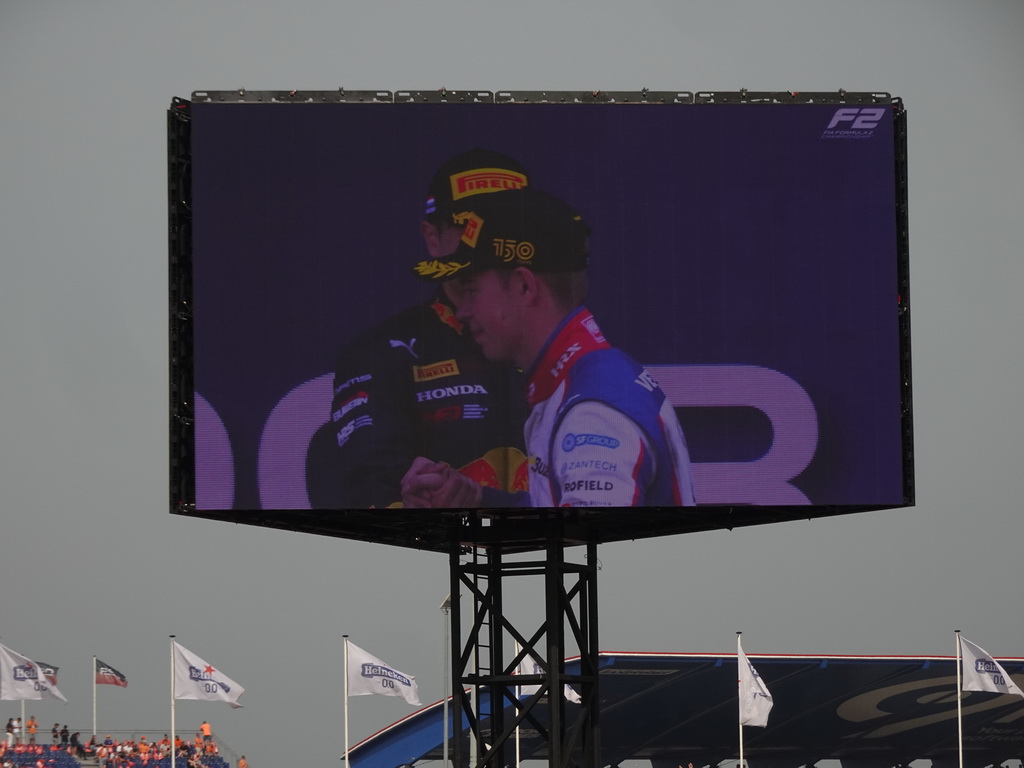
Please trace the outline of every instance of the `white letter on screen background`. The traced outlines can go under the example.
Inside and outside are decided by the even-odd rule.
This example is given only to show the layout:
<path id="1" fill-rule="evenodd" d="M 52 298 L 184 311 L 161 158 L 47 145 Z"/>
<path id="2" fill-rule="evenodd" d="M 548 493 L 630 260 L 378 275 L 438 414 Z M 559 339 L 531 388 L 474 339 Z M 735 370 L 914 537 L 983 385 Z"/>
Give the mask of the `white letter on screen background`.
<path id="1" fill-rule="evenodd" d="M 233 457 L 229 436 L 221 418 L 205 398 L 196 391 L 195 396 L 195 489 L 197 510 L 223 510 L 232 508 L 235 482 Z"/>
<path id="2" fill-rule="evenodd" d="M 817 448 L 818 426 L 815 408 L 806 391 L 791 378 L 777 371 L 757 366 L 737 365 L 654 365 L 646 367 L 662 387 L 674 407 L 752 407 L 764 413 L 770 421 L 773 432 L 772 445 L 763 456 L 752 461 L 693 463 L 695 494 L 698 504 L 789 505 L 809 505 L 811 500 L 789 482 L 808 466 Z"/>
<path id="3" fill-rule="evenodd" d="M 258 464 L 258 480 L 261 508 L 266 509 L 310 509 L 310 503 L 306 483 L 306 458 L 310 442 L 318 429 L 328 421 L 333 393 L 333 374 L 325 374 L 297 386 L 277 403 L 267 420 L 261 435 Z"/>
<path id="4" fill-rule="evenodd" d="M 695 493 L 699 504 L 726 505 L 810 505 L 810 499 L 789 482 L 807 468 L 817 448 L 818 426 L 815 408 L 805 390 L 791 378 L 773 369 L 743 365 L 647 365 L 674 407 L 751 407 L 763 412 L 772 426 L 773 440 L 766 454 L 752 461 L 693 463 Z M 332 396 L 332 374 L 325 374 L 295 387 L 275 406 L 264 427 L 259 448 L 258 478 L 261 506 L 265 509 L 307 509 L 311 507 L 306 486 L 306 458 L 310 441 L 318 429 L 327 422 Z"/>

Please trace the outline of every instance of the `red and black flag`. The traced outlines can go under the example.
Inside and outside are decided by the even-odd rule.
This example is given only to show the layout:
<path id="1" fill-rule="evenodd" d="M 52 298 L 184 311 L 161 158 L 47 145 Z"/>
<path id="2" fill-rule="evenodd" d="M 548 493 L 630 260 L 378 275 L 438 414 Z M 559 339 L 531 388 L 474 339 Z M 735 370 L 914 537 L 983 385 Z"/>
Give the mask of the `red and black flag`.
<path id="1" fill-rule="evenodd" d="M 112 667 L 104 663 L 97 658 L 95 661 L 95 684 L 103 684 L 116 685 L 122 687 L 127 687 L 127 681 L 125 675 Z"/>
<path id="2" fill-rule="evenodd" d="M 51 686 L 57 686 L 57 674 L 59 670 L 59 667 L 41 662 L 36 661 L 36 664 L 39 669 L 44 675 Z"/>

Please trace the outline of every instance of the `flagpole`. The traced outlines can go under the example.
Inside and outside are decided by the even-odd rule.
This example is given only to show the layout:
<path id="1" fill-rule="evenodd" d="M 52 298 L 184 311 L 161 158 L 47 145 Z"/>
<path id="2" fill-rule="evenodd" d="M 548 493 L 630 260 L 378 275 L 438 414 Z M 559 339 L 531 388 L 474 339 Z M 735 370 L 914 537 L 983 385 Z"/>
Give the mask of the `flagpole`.
<path id="1" fill-rule="evenodd" d="M 343 687 L 344 701 L 343 711 L 344 715 L 344 759 L 346 763 L 346 768 L 350 768 L 349 759 L 349 645 L 348 634 L 343 635 L 344 643 L 344 651 L 343 655 L 344 665 L 344 683 Z"/>
<path id="2" fill-rule="evenodd" d="M 451 690 L 449 669 L 450 639 L 450 619 L 451 593 L 449 593 L 440 606 L 443 616 L 443 703 L 443 745 L 442 764 L 443 768 L 448 768 L 449 756 L 449 700 L 451 696 Z"/>
<path id="3" fill-rule="evenodd" d="M 962 650 L 960 630 L 956 630 L 957 662 L 956 661 L 957 679 L 957 714 L 958 736 L 958 746 L 959 768 L 963 768 L 963 746 L 962 723 Z"/>
<path id="4" fill-rule="evenodd" d="M 516 768 L 520 768 L 521 762 L 520 726 L 517 725 L 515 731 L 515 764 Z M 517 702 L 521 699 L 521 690 L 522 686 L 517 684 L 515 687 L 515 694 Z M 516 656 L 520 655 L 521 649 L 517 639 L 514 643 L 514 648 Z"/>
<path id="5" fill-rule="evenodd" d="M 175 717 L 176 713 L 175 708 L 175 674 L 174 641 L 175 635 L 170 635 L 171 673 L 171 732 L 170 736 L 171 742 L 171 768 L 176 768 L 176 724 Z"/>
<path id="6" fill-rule="evenodd" d="M 97 658 L 94 654 L 93 658 L 92 673 L 92 693 L 93 713 L 92 732 L 93 740 L 95 741 L 97 734 L 97 700 L 96 677 Z"/>
<path id="7" fill-rule="evenodd" d="M 742 697 L 740 693 L 739 678 L 739 667 L 741 655 L 741 632 L 736 632 L 737 638 L 737 700 L 738 705 L 737 716 L 739 735 L 739 763 L 738 768 L 744 768 L 744 747 L 742 717 Z"/>

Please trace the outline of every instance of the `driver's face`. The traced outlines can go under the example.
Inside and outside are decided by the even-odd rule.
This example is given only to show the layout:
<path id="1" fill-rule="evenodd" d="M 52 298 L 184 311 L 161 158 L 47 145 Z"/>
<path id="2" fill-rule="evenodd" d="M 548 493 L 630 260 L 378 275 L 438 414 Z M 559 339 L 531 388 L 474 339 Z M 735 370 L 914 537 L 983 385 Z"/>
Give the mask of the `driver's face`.
<path id="1" fill-rule="evenodd" d="M 519 319 L 523 308 L 517 300 L 508 276 L 493 269 L 450 280 L 458 297 L 452 299 L 457 308 L 457 316 L 468 328 L 473 338 L 480 346 L 485 356 L 491 360 L 522 364 L 519 360 L 523 342 L 523 325 Z"/>

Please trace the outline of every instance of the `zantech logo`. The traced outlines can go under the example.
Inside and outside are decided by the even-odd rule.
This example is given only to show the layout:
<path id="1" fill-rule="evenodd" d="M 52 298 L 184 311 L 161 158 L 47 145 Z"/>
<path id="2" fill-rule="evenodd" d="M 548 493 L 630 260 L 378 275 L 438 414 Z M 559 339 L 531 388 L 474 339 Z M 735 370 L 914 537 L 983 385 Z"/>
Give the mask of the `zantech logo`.
<path id="1" fill-rule="evenodd" d="M 527 185 L 527 177 L 523 174 L 500 168 L 480 168 L 455 174 L 450 177 L 452 199 L 456 200 L 477 194 L 495 192 L 503 190 L 519 189 Z"/>
<path id="2" fill-rule="evenodd" d="M 460 370 L 455 359 L 448 359 L 440 362 L 422 366 L 413 366 L 413 380 L 419 382 L 432 380 L 438 378 L 453 376 L 459 374 Z"/>

